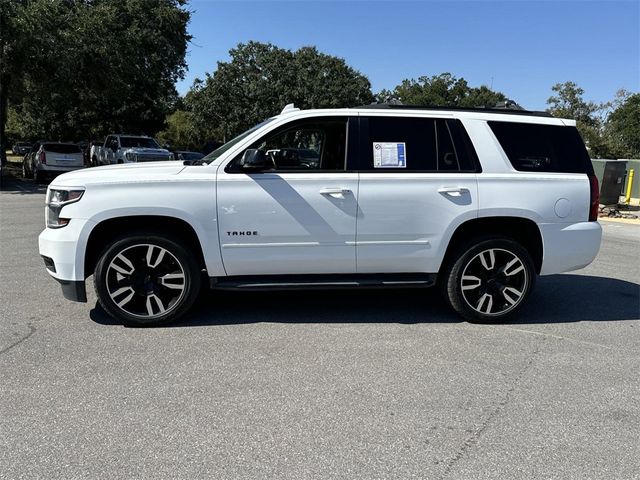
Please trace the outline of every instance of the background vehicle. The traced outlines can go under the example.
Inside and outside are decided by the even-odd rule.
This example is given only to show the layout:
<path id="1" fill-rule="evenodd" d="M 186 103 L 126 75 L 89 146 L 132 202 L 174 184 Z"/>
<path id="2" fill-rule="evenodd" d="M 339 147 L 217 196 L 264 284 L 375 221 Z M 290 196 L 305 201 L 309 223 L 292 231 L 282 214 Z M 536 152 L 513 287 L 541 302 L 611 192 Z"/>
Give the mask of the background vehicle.
<path id="1" fill-rule="evenodd" d="M 98 160 L 100 164 L 107 164 L 130 163 L 160 161 L 172 160 L 172 154 L 166 149 L 161 148 L 153 138 L 145 136 L 122 135 L 109 135 L 105 140 L 103 147 L 99 149 L 98 156 Z"/>
<path id="2" fill-rule="evenodd" d="M 498 322 L 522 308 L 538 276 L 584 268 L 596 257 L 602 232 L 597 220 L 599 192 L 590 159 L 572 120 L 557 119 L 543 113 L 487 109 L 467 110 L 374 106 L 355 109 L 297 111 L 291 107 L 213 151 L 199 166 L 173 162 L 73 173 L 58 178 L 47 194 L 47 227 L 40 237 L 40 252 L 50 274 L 61 282 L 65 297 L 86 302 L 85 279 L 93 274 L 97 296 L 104 309 L 115 318 L 134 324 L 156 324 L 176 319 L 190 308 L 206 273 L 211 287 L 225 289 L 385 287 L 425 287 L 438 284 L 448 302 L 461 316 L 471 321 Z"/>
<path id="3" fill-rule="evenodd" d="M 18 142 L 12 146 L 12 152 L 15 156 L 16 155 L 22 156 L 29 152 L 31 148 L 31 144 L 26 142 Z"/>
<path id="4" fill-rule="evenodd" d="M 86 156 L 89 160 L 89 164 L 94 167 L 100 165 L 99 159 L 100 155 L 100 151 L 104 143 L 104 140 L 100 141 L 92 141 L 87 145 L 86 150 Z"/>
<path id="5" fill-rule="evenodd" d="M 86 167 L 82 150 L 76 143 L 44 142 L 36 142 L 29 153 L 23 159 L 23 177 L 28 178 L 33 178 L 36 182 L 40 182 L 49 177 Z"/>

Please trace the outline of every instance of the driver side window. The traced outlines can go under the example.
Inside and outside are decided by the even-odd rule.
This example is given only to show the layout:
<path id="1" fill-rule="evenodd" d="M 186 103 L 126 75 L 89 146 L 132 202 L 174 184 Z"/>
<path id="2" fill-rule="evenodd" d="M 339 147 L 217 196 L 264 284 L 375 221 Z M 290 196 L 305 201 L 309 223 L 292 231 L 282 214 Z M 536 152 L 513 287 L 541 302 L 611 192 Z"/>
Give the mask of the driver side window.
<path id="1" fill-rule="evenodd" d="M 264 153 L 269 163 L 273 165 L 271 171 L 294 171 L 299 172 L 344 170 L 346 161 L 347 118 L 342 119 L 321 119 L 305 120 L 286 125 L 268 134 L 248 148 L 259 150 Z M 231 163 L 229 171 L 234 172 L 242 171 L 240 164 L 242 153 Z"/>

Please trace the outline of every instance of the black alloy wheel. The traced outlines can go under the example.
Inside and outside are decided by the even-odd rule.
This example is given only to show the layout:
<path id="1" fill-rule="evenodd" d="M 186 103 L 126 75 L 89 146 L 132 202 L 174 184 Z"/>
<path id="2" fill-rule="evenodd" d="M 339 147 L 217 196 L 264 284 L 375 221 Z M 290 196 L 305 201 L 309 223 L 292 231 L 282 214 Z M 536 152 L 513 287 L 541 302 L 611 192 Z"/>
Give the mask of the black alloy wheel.
<path id="1" fill-rule="evenodd" d="M 463 249 L 447 273 L 445 294 L 449 302 L 456 311 L 467 320 L 484 323 L 498 322 L 508 317 L 520 308 L 533 288 L 536 274 L 530 255 L 521 245 L 511 239 L 497 238 L 478 242 Z"/>
<path id="2" fill-rule="evenodd" d="M 185 313 L 193 303 L 200 289 L 200 272 L 194 258 L 181 243 L 176 240 L 153 235 L 136 236 L 124 237 L 106 249 L 97 264 L 94 277 L 95 288 L 100 303 L 111 316 L 122 321 L 126 324 L 141 325 L 158 325 L 177 319 Z"/>

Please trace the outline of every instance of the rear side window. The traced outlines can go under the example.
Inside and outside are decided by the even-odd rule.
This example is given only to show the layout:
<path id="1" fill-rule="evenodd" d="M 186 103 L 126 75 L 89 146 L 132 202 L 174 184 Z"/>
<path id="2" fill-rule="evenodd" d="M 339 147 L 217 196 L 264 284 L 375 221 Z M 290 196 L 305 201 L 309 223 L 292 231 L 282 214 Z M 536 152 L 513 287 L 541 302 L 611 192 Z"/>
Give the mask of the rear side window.
<path id="1" fill-rule="evenodd" d="M 362 139 L 361 148 L 360 171 L 391 172 L 476 172 L 475 154 L 463 126 L 456 120 L 439 119 L 415 117 L 361 117 L 360 122 Z"/>
<path id="2" fill-rule="evenodd" d="M 514 168 L 519 171 L 579 173 L 593 173 L 593 168 L 588 153 L 576 128 L 564 126 L 489 121 L 488 123 Z"/>
<path id="3" fill-rule="evenodd" d="M 50 152 L 64 154 L 81 153 L 81 150 L 79 146 L 71 144 L 44 144 L 43 147 L 44 150 Z"/>

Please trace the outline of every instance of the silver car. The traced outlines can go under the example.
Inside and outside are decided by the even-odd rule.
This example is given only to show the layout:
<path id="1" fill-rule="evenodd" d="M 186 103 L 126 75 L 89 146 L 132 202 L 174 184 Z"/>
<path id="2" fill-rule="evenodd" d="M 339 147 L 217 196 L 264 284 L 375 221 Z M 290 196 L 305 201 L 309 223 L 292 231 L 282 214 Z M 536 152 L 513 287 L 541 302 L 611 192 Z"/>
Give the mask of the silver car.
<path id="1" fill-rule="evenodd" d="M 47 177 L 52 177 L 59 174 L 86 167 L 83 153 L 80 147 L 76 144 L 55 142 L 37 142 L 23 160 L 23 176 L 26 178 L 32 178 L 37 182 L 41 182 Z"/>

